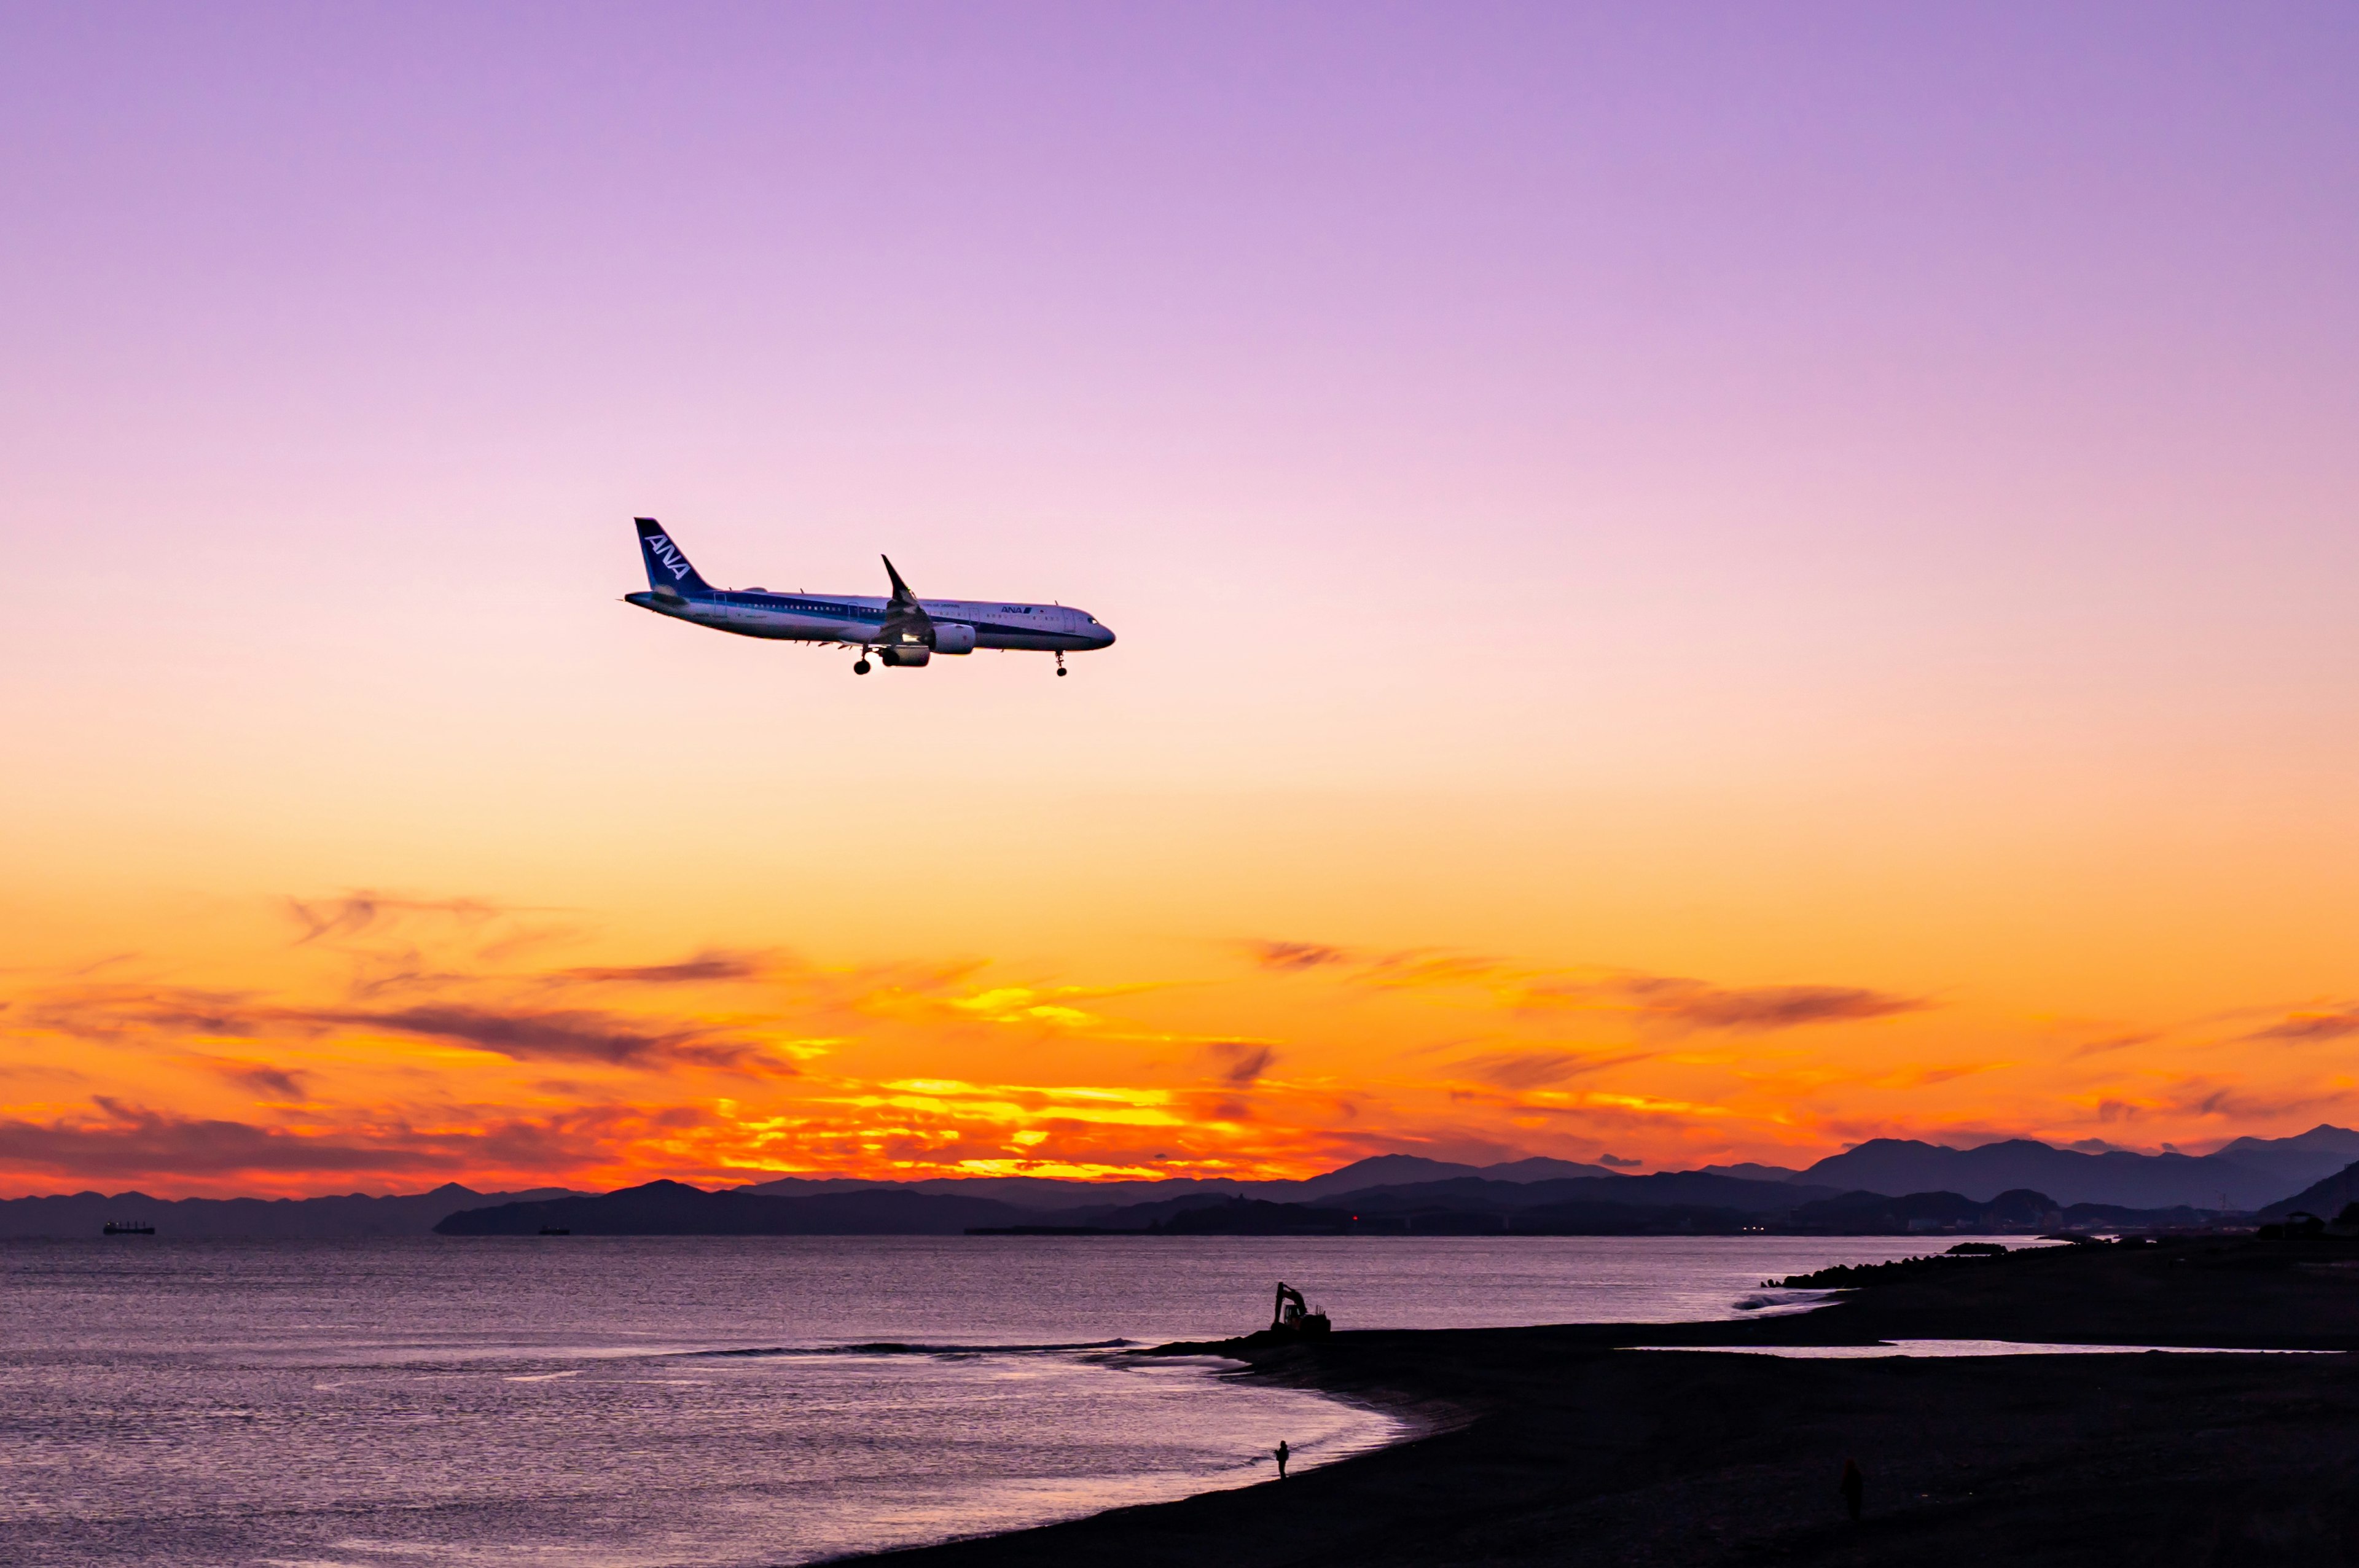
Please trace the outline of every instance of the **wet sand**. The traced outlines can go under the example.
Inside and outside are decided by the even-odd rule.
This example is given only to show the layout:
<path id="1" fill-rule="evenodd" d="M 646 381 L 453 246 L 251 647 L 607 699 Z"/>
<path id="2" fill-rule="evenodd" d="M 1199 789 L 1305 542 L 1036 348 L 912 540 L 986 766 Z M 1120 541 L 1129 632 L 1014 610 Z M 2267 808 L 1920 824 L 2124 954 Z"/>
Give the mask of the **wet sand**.
<path id="1" fill-rule="evenodd" d="M 1408 1416 L 1428 1434 L 1396 1447 L 1262 1485 L 996 1537 L 863 1559 L 908 1568 L 1088 1563 L 1130 1568 L 1314 1564 L 2271 1564 L 2359 1563 L 2359 1356 L 2107 1355 L 1964 1358 L 1796 1359 L 1630 1346 L 1862 1345 L 1899 1338 L 2359 1350 L 2359 1245 L 2244 1243 L 2134 1249 L 2065 1249 L 1943 1263 L 1867 1286 L 1817 1314 L 1727 1323 L 1336 1334 L 1317 1344 L 1227 1343 L 1254 1376 L 1312 1388 Z M 1836 1485 L 1847 1456 L 1867 1476 L 1863 1521 L 1848 1520 Z"/>

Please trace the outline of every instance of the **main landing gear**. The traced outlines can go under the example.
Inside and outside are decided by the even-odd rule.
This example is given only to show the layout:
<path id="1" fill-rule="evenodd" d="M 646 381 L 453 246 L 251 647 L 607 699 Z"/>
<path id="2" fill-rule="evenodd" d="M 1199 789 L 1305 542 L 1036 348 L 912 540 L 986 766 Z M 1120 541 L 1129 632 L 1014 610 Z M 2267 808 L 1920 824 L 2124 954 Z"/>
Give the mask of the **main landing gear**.
<path id="1" fill-rule="evenodd" d="M 853 674 L 864 676 L 870 672 L 871 666 L 869 661 L 864 654 L 853 665 Z"/>
<path id="2" fill-rule="evenodd" d="M 1064 677 L 1068 673 L 1064 664 L 1062 652 L 1058 650 L 1055 654 L 1057 676 Z"/>

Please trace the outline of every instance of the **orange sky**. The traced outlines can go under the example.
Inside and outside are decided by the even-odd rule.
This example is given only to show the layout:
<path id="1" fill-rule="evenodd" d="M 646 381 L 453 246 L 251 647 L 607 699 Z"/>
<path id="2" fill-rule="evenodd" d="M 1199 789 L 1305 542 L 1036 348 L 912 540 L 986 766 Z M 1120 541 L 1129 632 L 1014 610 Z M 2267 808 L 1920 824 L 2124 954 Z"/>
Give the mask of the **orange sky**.
<path id="1" fill-rule="evenodd" d="M 2327 1000 L 2110 1013 L 2018 1007 L 1982 988 L 1886 965 L 1711 974 L 1583 964 L 1469 946 L 1358 945 L 1302 935 L 1169 935 L 1086 965 L 958 952 L 834 960 L 780 945 L 680 944 L 628 952 L 578 909 L 376 892 L 229 903 L 164 918 L 206 937 L 179 957 L 152 948 L 16 971 L 8 982 L 7 1191 L 92 1185 L 179 1194 L 411 1189 L 453 1176 L 477 1185 L 614 1184 L 658 1174 L 721 1183 L 792 1170 L 861 1174 L 1303 1174 L 1387 1149 L 1479 1160 L 1537 1152 L 1670 1167 L 1742 1158 L 1801 1162 L 1867 1135 L 2018 1132 L 2152 1147 L 2332 1118 L 2355 1091 L 2346 1053 L 2359 1013 Z"/>

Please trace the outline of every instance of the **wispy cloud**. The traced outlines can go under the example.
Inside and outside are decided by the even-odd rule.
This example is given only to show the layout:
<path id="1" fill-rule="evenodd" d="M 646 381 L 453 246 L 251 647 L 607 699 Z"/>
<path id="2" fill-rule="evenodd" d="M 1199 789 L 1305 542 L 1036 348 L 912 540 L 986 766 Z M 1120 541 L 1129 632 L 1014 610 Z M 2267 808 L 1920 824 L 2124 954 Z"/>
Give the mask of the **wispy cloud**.
<path id="1" fill-rule="evenodd" d="M 1525 1011 L 1563 1008 L 1619 1011 L 1636 1018 L 1643 1026 L 1676 1033 L 1716 1031 L 1742 1033 L 1769 1033 L 1818 1024 L 1864 1021 L 1919 1011 L 1930 1005 L 1921 999 L 1860 987 L 1816 984 L 1724 987 L 1682 977 L 1627 974 L 1594 981 L 1542 981 L 1524 988 L 1514 1004 Z"/>
<path id="2" fill-rule="evenodd" d="M 1318 968 L 1345 965 L 1353 961 L 1346 949 L 1322 944 L 1260 939 L 1247 939 L 1239 944 L 1260 968 L 1281 972 L 1301 972 Z"/>
<path id="3" fill-rule="evenodd" d="M 1483 956 L 1440 950 L 1413 950 L 1386 955 L 1363 966 L 1353 978 L 1361 983 L 1386 989 L 1431 989 L 1493 985 L 1506 971 L 1500 961 Z"/>
<path id="4" fill-rule="evenodd" d="M 2072 1057 L 2078 1058 L 2108 1054 L 2154 1042 L 2162 1037 L 2154 1032 L 2128 1032 L 2110 1034 L 2082 1044 L 2072 1052 Z"/>
<path id="5" fill-rule="evenodd" d="M 588 984 L 628 984 L 663 986 L 731 982 L 761 979 L 777 969 L 778 955 L 759 952 L 709 949 L 682 961 L 650 965 L 580 967 L 559 971 L 550 979 Z"/>
<path id="6" fill-rule="evenodd" d="M 636 1068 L 690 1065 L 777 1075 L 797 1070 L 754 1041 L 698 1018 L 661 1017 L 589 1008 L 556 1008 L 437 1000 L 399 1007 L 310 1007 L 263 1000 L 247 993 L 204 991 L 175 987 L 114 984 L 57 989 L 30 1000 L 17 1025 L 92 1041 L 129 1044 L 142 1038 L 208 1040 L 316 1039 L 339 1033 L 388 1033 L 456 1043 L 516 1059 L 590 1062 Z"/>
<path id="7" fill-rule="evenodd" d="M 1549 969 L 1518 965 L 1487 955 L 1447 949 L 1409 949 L 1367 957 L 1342 948 L 1304 942 L 1256 941 L 1245 945 L 1263 968 L 1286 972 L 1337 968 L 1350 982 L 1385 990 L 1478 991 L 1513 1011 L 1532 1013 L 1571 1010 L 1623 1015 L 1653 1032 L 1761 1033 L 1821 1024 L 1862 1022 L 1925 1010 L 1928 1000 L 1854 985 L 1799 984 L 1730 987 L 1685 977 L 1598 969 Z"/>
<path id="8" fill-rule="evenodd" d="M 201 1056 L 195 1060 L 205 1070 L 262 1096 L 284 1101 L 301 1101 L 307 1098 L 301 1073 L 264 1063 L 246 1062 Z"/>
<path id="9" fill-rule="evenodd" d="M 1277 1058 L 1276 1049 L 1267 1043 L 1235 1041 L 1213 1042 L 1205 1048 L 1219 1065 L 1218 1075 L 1225 1083 L 1239 1087 L 1248 1086 L 1262 1076 Z"/>
<path id="10" fill-rule="evenodd" d="M 1457 1070 L 1483 1082 L 1511 1089 L 1527 1089 L 1545 1087 L 1619 1065 L 1648 1060 L 1654 1053 L 1641 1052 L 1600 1054 L 1563 1051 L 1504 1053 L 1469 1058 L 1455 1065 Z"/>
<path id="11" fill-rule="evenodd" d="M 241 1173 L 428 1172 L 448 1162 L 448 1152 L 338 1135 L 314 1136 L 224 1119 L 181 1118 L 108 1098 L 94 1100 L 102 1115 L 42 1123 L 19 1119 L 0 1120 L 0 1167 L 68 1172 L 90 1177 L 132 1177 L 159 1174 L 208 1176 Z"/>
<path id="12" fill-rule="evenodd" d="M 686 1174 L 706 1164 L 698 1151 L 716 1120 L 705 1108 L 583 1105 L 533 1117 L 469 1107 L 452 1108 L 445 1119 L 349 1111 L 333 1133 L 227 1119 L 181 1116 L 114 1097 L 95 1097 L 92 1111 L 43 1120 L 22 1117 L 0 1119 L 0 1170 L 71 1181 L 165 1178 L 170 1190 L 310 1189 L 365 1177 L 405 1187 L 457 1177 L 534 1186 L 554 1176 L 592 1181 L 628 1177 L 652 1152 Z"/>
<path id="13" fill-rule="evenodd" d="M 285 900 L 285 908 L 299 930 L 297 946 L 360 935 L 381 928 L 394 917 L 409 914 L 437 915 L 477 925 L 510 912 L 506 907 L 487 900 L 470 898 L 434 900 L 410 898 L 368 890 L 355 890 L 332 898 L 308 900 L 290 897 Z"/>
<path id="14" fill-rule="evenodd" d="M 2251 1033 L 2246 1038 L 2253 1040 L 2305 1043 L 2338 1040 L 2359 1033 L 2359 1006 L 2346 1006 L 2322 1011 L 2294 1012 L 2277 1022 Z"/>
<path id="15" fill-rule="evenodd" d="M 637 1067 L 684 1065 L 788 1074 L 798 1071 L 792 1065 L 766 1057 L 751 1044 L 719 1038 L 704 1026 L 653 1028 L 642 1018 L 594 1010 L 515 1011 L 452 1003 L 423 1005 L 386 1011 L 312 1011 L 302 1017 L 359 1029 L 385 1030 L 453 1042 L 516 1059 L 591 1062 Z"/>

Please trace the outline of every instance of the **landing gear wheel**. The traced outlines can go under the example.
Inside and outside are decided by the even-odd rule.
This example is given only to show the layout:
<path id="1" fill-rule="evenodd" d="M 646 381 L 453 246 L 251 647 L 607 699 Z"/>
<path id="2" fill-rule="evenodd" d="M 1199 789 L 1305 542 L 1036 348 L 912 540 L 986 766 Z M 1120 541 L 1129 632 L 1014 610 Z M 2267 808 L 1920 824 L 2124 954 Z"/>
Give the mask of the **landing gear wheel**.
<path id="1" fill-rule="evenodd" d="M 1069 674 L 1068 670 L 1060 666 L 1057 669 L 1056 673 L 1059 677 L 1063 677 Z"/>
<path id="2" fill-rule="evenodd" d="M 1059 677 L 1063 677 L 1068 674 L 1061 651 L 1057 651 L 1055 654 L 1056 665 L 1056 673 Z"/>
<path id="3" fill-rule="evenodd" d="M 864 676 L 870 672 L 871 665 L 867 658 L 864 657 L 855 661 L 853 668 L 853 674 Z"/>

